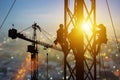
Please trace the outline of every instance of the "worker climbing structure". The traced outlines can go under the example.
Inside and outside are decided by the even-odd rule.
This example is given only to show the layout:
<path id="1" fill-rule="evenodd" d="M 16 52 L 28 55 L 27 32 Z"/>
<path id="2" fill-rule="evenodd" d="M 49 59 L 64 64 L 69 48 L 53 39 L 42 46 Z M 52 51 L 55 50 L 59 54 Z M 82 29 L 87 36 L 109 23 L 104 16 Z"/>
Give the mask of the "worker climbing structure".
<path id="1" fill-rule="evenodd" d="M 64 28 L 63 25 L 58 29 L 57 34 L 57 39 L 55 40 L 55 44 L 58 42 L 61 46 L 64 53 L 64 80 L 96 80 L 97 78 L 97 58 L 96 58 L 100 50 L 100 47 L 102 43 L 107 43 L 106 33 L 106 29 L 104 25 L 103 24 L 97 25 L 96 22 L 96 0 L 87 0 L 91 3 L 88 5 L 92 6 L 89 8 L 87 7 L 86 0 L 75 0 L 71 1 L 72 0 L 64 0 Z M 67 60 L 67 58 L 69 54 L 72 50 L 74 58 L 74 68 Z M 89 32 L 84 31 L 83 28 L 86 27 L 82 25 L 85 23 L 88 22 L 91 24 L 89 25 L 91 33 L 90 34 L 86 34 Z M 89 56 L 92 60 L 90 61 L 85 58 L 87 56 Z M 74 8 L 71 9 L 71 7 L 70 2 L 74 4 L 73 5 Z M 71 31 L 70 29 L 72 25 L 72 27 Z M 61 36 L 61 38 L 58 37 Z"/>
<path id="2" fill-rule="evenodd" d="M 56 46 L 59 43 L 61 47 L 64 54 L 64 80 L 97 80 L 97 55 L 99 54 L 100 48 L 103 43 L 106 44 L 107 42 L 106 27 L 102 24 L 97 25 L 96 22 L 96 0 L 64 0 L 64 24 L 60 24 L 59 27 L 59 29 L 57 31 L 57 37 L 55 41 L 54 42 Z M 33 30 L 33 39 L 30 39 L 20 33 L 18 33 L 16 29 L 10 29 L 9 32 L 9 37 L 13 38 L 11 39 L 16 39 L 17 37 L 23 39 L 27 41 L 32 42 L 32 45 L 29 45 L 28 48 L 28 52 L 31 52 L 31 70 L 32 68 L 31 75 L 31 80 L 38 80 L 38 55 L 37 44 L 39 44 L 44 46 L 47 48 L 51 48 L 62 51 L 53 45 L 47 44 L 43 42 L 37 41 L 36 32 L 37 28 L 38 29 L 41 31 L 40 27 L 36 23 L 32 25 Z M 69 54 L 71 54 L 72 53 L 74 57 L 74 65 L 70 63 L 67 59 Z M 84 23 L 89 23 L 90 33 L 82 29 L 86 26 L 84 26 L 83 27 Z M 86 1 L 90 3 L 89 6 L 90 6 L 88 9 L 88 4 L 86 4 Z M 88 58 L 89 56 L 90 60 L 86 58 Z M 73 6 L 72 8 L 70 7 Z M 71 4 L 72 2 L 72 6 Z"/>

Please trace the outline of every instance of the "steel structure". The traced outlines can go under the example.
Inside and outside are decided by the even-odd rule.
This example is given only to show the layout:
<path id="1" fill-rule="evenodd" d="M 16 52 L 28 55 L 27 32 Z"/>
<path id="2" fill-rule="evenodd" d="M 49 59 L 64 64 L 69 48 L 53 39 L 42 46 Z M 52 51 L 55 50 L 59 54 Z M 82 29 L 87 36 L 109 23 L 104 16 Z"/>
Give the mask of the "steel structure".
<path id="1" fill-rule="evenodd" d="M 37 41 L 36 32 L 36 28 L 40 29 L 38 25 L 36 24 L 32 25 L 33 30 L 33 39 L 30 39 L 20 33 L 18 33 L 16 29 L 10 29 L 9 32 L 9 37 L 13 38 L 11 39 L 16 39 L 17 37 L 27 41 L 32 42 L 32 45 L 29 45 L 28 48 L 28 52 L 31 52 L 31 61 L 32 59 L 31 66 L 31 80 L 38 80 L 38 55 L 37 44 L 39 44 L 48 48 L 57 49 L 55 50 L 63 51 L 64 53 L 64 80 L 96 80 L 97 68 L 96 64 L 97 62 L 96 57 L 100 49 L 101 43 L 106 43 L 106 35 L 104 36 L 104 40 L 100 41 L 101 35 L 101 31 L 106 32 L 105 28 L 102 28 L 105 30 L 97 31 L 98 28 L 96 26 L 96 0 L 64 0 L 64 17 L 65 35 L 67 41 L 70 45 L 69 44 L 69 48 L 71 44 L 69 41 L 68 36 L 71 32 L 70 30 L 71 26 L 74 30 L 75 28 L 75 34 L 72 34 L 74 39 L 75 43 L 77 43 L 72 50 L 74 58 L 74 65 L 69 63 L 69 62 L 67 59 L 68 55 L 71 54 L 71 53 L 65 44 L 65 42 L 61 49 L 53 45 L 49 44 L 39 41 Z M 82 30 L 82 26 L 84 22 L 88 22 L 90 23 L 89 27 L 90 25 L 91 34 L 88 34 Z M 88 5 L 92 7 L 88 8 L 88 6 L 86 3 L 87 2 L 91 3 Z M 73 4 L 71 8 L 71 6 L 70 2 Z M 99 37 L 98 35 L 99 32 Z"/>
<path id="2" fill-rule="evenodd" d="M 27 37 L 20 33 L 19 32 L 18 34 L 16 29 L 10 29 L 9 32 L 9 37 L 13 38 L 11 39 L 16 39 L 17 37 L 23 39 L 27 41 L 32 42 L 32 45 L 28 45 L 28 52 L 32 53 L 31 54 L 31 80 L 39 80 L 38 77 L 38 53 L 37 44 L 39 44 L 43 45 L 47 47 L 49 47 L 49 45 L 48 45 L 45 43 L 44 43 L 37 41 L 37 37 L 36 30 L 41 28 L 39 27 L 36 23 L 32 25 L 33 31 L 33 35 L 32 39 L 27 38 Z"/>
<path id="3" fill-rule="evenodd" d="M 33 27 L 34 31 L 33 39 L 30 39 L 28 38 L 23 34 L 16 31 L 18 30 L 14 29 L 9 29 L 9 37 L 13 39 L 19 38 L 32 43 L 32 45 L 29 45 L 28 48 L 28 52 L 31 52 L 31 61 L 32 59 L 31 64 L 31 70 L 32 68 L 31 73 L 31 80 L 37 80 L 38 76 L 37 78 L 38 74 L 38 69 L 37 71 L 38 67 L 37 69 L 38 66 L 36 62 L 38 61 L 38 59 L 37 61 L 38 57 L 37 53 L 38 54 L 37 48 L 37 44 L 40 45 L 41 45 L 47 48 L 51 48 L 58 51 L 62 51 L 62 49 L 53 45 L 46 43 L 36 40 L 36 36 L 35 38 L 36 34 L 36 28 Z M 87 60 L 92 61 L 93 61 L 91 58 L 85 57 Z M 47 62 L 48 64 L 48 59 Z M 36 64 L 36 69 L 35 67 Z M 48 57 L 48 54 L 47 55 Z M 48 69 L 47 70 L 48 72 Z"/>
<path id="4" fill-rule="evenodd" d="M 72 27 L 77 29 L 76 32 L 78 32 L 77 37 L 74 37 L 75 41 L 79 44 L 77 45 L 76 46 L 76 51 L 73 51 L 73 54 L 75 58 L 75 65 L 76 66 L 72 67 L 67 60 L 67 57 L 69 53 L 66 54 L 65 52 L 64 57 L 64 80 L 96 80 L 96 73 L 97 68 L 96 63 L 96 57 L 100 48 L 100 45 L 102 44 L 97 44 L 96 29 L 96 0 L 64 0 L 64 25 L 67 33 L 65 34 L 69 35 L 70 30 L 69 32 L 71 25 Z M 91 25 L 89 25 L 91 29 L 91 34 L 86 34 L 86 33 L 82 31 L 82 24 L 87 21 L 90 22 Z M 93 59 L 93 61 L 89 61 L 84 58 L 87 55 Z M 85 3 L 90 3 L 89 5 L 87 4 Z M 74 35 L 76 35 L 75 33 Z M 74 5 L 71 5 L 72 4 Z M 88 7 L 89 6 L 89 9 Z M 78 30 L 79 29 L 81 30 Z"/>
<path id="5" fill-rule="evenodd" d="M 36 31 L 38 27 L 39 26 L 35 23 L 36 24 L 32 25 L 33 31 L 33 37 L 34 43 L 33 41 L 31 46 L 30 44 L 28 47 L 28 52 L 31 52 L 31 80 L 38 80 L 38 55 L 37 44 L 35 42 L 37 39 Z"/>

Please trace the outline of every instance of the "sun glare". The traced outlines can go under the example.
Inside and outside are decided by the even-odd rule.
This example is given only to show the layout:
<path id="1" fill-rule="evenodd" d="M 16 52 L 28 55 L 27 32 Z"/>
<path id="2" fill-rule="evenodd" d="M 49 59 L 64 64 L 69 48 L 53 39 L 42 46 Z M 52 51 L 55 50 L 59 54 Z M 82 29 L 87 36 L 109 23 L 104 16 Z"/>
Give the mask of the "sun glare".
<path id="1" fill-rule="evenodd" d="M 84 22 L 82 25 L 82 30 L 86 33 L 88 34 L 92 33 L 91 30 L 91 26 L 88 22 Z"/>

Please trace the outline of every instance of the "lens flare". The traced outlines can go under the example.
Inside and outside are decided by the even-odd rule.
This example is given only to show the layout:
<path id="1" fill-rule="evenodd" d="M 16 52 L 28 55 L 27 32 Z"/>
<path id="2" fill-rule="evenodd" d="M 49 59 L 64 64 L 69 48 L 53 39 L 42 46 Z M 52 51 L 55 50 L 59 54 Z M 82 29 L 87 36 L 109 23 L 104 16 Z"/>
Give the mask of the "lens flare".
<path id="1" fill-rule="evenodd" d="M 25 59 L 18 70 L 16 76 L 15 75 L 15 80 L 26 80 L 27 74 L 28 74 L 34 71 L 35 70 L 37 70 L 37 67 L 40 66 L 40 65 L 45 63 L 45 56 L 43 54 L 39 54 L 38 56 L 39 60 L 38 62 L 37 59 L 32 59 L 31 61 L 31 53 L 28 53 L 27 57 Z M 33 64 L 33 67 L 32 65 L 31 67 L 32 63 L 35 63 L 36 65 Z"/>
<path id="2" fill-rule="evenodd" d="M 31 67 L 30 63 L 31 65 L 31 58 L 30 54 L 28 54 L 25 60 L 21 65 L 20 68 L 17 73 L 15 80 L 25 80 L 26 75 L 31 69 L 30 65 Z"/>
<path id="3" fill-rule="evenodd" d="M 86 22 L 85 21 L 82 25 L 82 29 L 85 33 L 89 34 L 93 32 L 91 32 L 91 27 L 90 23 Z"/>

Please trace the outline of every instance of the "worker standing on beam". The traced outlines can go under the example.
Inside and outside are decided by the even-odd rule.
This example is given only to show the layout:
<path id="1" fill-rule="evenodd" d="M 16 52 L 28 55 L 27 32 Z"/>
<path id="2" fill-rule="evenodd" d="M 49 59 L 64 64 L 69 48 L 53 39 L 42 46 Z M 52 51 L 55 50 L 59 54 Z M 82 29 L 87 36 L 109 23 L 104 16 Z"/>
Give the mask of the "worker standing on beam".
<path id="1" fill-rule="evenodd" d="M 68 35 L 68 39 L 70 44 L 70 49 L 72 49 L 75 54 L 76 52 L 76 45 L 79 43 L 76 43 L 75 37 L 77 29 L 76 31 L 76 27 L 75 29 L 74 27 Z"/>
<path id="2" fill-rule="evenodd" d="M 54 42 L 56 46 L 58 43 L 59 43 L 62 48 L 63 52 L 67 54 L 69 52 L 68 43 L 66 39 L 67 35 L 66 36 L 66 31 L 62 23 L 61 25 L 60 23 L 59 28 L 57 31 L 57 37 L 55 41 Z"/>
<path id="3" fill-rule="evenodd" d="M 74 27 L 68 35 L 68 40 L 70 45 L 70 49 L 74 50 L 73 51 L 73 53 L 78 53 L 76 51 L 80 48 L 81 44 L 80 43 L 81 39 L 80 38 L 81 34 L 80 36 L 80 32 L 83 32 L 79 30 L 81 29 L 75 27 L 75 29 Z"/>

